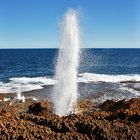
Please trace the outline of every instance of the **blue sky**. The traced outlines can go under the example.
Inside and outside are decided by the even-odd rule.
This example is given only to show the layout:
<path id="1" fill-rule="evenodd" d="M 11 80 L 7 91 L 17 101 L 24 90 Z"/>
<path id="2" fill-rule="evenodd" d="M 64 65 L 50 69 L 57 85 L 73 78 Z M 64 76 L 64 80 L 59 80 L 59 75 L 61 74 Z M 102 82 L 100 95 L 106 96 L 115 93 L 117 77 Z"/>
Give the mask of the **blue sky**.
<path id="1" fill-rule="evenodd" d="M 80 18 L 82 42 L 82 47 L 92 47 L 101 48 L 105 47 L 109 48 L 116 47 L 140 47 L 140 0 L 0 0 L 0 48 L 55 48 L 59 46 L 59 24 L 64 14 L 67 10 L 69 8 L 79 9 L 80 13 Z"/>

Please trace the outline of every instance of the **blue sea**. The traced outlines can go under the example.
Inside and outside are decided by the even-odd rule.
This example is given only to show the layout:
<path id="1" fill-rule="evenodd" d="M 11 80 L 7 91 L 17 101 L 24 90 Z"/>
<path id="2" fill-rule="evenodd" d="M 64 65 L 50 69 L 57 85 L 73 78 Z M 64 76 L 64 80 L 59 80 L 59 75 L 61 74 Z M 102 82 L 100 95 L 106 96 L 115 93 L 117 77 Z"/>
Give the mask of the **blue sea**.
<path id="1" fill-rule="evenodd" d="M 111 98 L 120 99 L 125 98 L 140 97 L 140 49 L 81 49 L 80 58 L 80 62 L 78 78 L 79 88 L 79 98 L 93 98 L 99 101 L 103 101 L 107 99 L 113 99 Z M 50 95 L 51 90 L 47 90 L 54 85 L 56 81 L 53 78 L 55 71 L 55 66 L 59 49 L 0 49 L 0 93 L 16 93 L 20 87 L 21 92 L 28 94 L 28 92 L 32 92 L 41 94 L 45 95 Z"/>

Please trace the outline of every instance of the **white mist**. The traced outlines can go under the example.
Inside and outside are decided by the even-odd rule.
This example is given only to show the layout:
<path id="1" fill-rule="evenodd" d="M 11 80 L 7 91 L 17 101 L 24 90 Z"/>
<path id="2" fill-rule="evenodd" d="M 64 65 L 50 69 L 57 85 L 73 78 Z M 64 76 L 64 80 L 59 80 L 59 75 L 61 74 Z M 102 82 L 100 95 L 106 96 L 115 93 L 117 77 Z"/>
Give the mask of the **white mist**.
<path id="1" fill-rule="evenodd" d="M 57 82 L 54 87 L 53 93 L 52 94 L 52 98 L 54 105 L 54 113 L 60 116 L 64 116 L 74 112 L 74 106 L 76 105 L 78 92 L 77 91 L 77 76 L 79 61 L 79 55 L 80 39 L 79 32 L 78 15 L 77 11 L 73 10 L 74 9 L 69 9 L 64 17 L 63 23 L 63 27 L 62 39 L 59 51 L 58 59 L 56 67 L 56 71 L 55 78 L 57 81 Z"/>
<path id="2" fill-rule="evenodd" d="M 23 102 L 24 104 L 25 100 L 25 96 L 21 94 L 21 89 L 19 88 L 17 88 L 17 94 L 16 92 L 17 96 L 15 97 L 13 97 L 15 98 L 11 100 L 10 105 L 11 105 L 17 102 Z"/>

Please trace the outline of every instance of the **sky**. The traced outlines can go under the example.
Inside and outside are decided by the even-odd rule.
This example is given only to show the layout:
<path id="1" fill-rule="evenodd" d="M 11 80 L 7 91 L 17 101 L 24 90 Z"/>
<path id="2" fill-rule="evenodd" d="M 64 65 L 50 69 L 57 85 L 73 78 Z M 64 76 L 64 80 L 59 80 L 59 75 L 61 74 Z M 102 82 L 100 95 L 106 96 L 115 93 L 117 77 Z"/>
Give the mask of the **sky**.
<path id="1" fill-rule="evenodd" d="M 140 48 L 140 0 L 0 0 L 0 48 L 55 48 L 59 47 L 60 41 L 60 31 L 60 24 L 66 11 L 70 8 L 79 10 L 80 25 L 81 33 L 81 47 L 90 48 Z"/>

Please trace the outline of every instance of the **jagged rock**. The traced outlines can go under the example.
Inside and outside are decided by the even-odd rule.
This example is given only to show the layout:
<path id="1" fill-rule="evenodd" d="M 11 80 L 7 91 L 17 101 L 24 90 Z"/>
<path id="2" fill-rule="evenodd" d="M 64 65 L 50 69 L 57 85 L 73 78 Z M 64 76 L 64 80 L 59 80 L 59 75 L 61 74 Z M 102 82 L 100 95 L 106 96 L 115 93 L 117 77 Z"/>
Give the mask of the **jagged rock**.
<path id="1" fill-rule="evenodd" d="M 0 101 L 3 101 L 4 99 L 4 95 L 0 94 Z"/>
<path id="2" fill-rule="evenodd" d="M 86 140 L 93 139 L 91 140 L 114 139 L 121 139 L 125 140 L 130 139 L 139 140 L 140 136 L 140 99 L 136 98 L 128 101 L 127 100 L 115 101 L 116 100 L 107 101 L 100 105 L 101 110 L 92 111 L 92 107 L 96 107 L 92 104 L 92 102 L 88 100 L 79 102 L 79 107 L 86 108 L 86 114 L 84 111 L 78 114 L 72 114 L 67 116 L 60 117 L 52 113 L 52 104 L 49 102 L 32 103 L 32 104 L 26 107 L 22 106 L 14 106 L 12 110 L 11 106 L 4 104 L 0 106 L 0 140 L 9 139 L 40 139 L 44 140 L 49 139 L 55 140 L 56 139 L 68 139 L 72 140 L 75 139 L 80 140 L 78 139 Z M 89 107 L 89 112 L 87 111 Z M 25 109 L 24 111 L 23 113 L 23 109 Z"/>
<path id="3" fill-rule="evenodd" d="M 28 112 L 31 113 L 39 115 L 39 114 L 47 112 L 45 113 L 52 113 L 52 104 L 49 102 L 42 102 L 40 103 L 35 103 L 29 106 Z"/>

